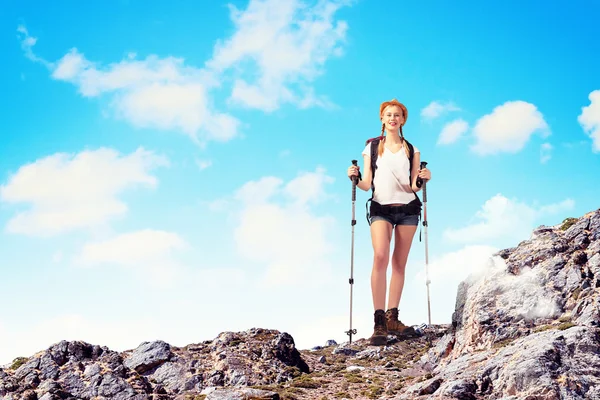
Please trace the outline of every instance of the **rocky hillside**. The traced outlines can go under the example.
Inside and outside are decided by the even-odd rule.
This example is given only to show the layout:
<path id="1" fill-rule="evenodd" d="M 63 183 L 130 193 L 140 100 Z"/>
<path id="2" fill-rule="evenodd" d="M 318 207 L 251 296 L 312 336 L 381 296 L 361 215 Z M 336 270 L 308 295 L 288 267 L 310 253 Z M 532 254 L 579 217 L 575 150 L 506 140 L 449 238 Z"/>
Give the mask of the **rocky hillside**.
<path id="1" fill-rule="evenodd" d="M 81 399 L 185 399 L 193 400 L 346 399 L 600 399 L 600 209 L 576 219 L 571 219 L 552 227 L 541 226 L 533 232 L 531 238 L 492 257 L 483 272 L 466 280 L 459 287 L 452 325 L 427 327 L 421 337 L 406 339 L 390 336 L 386 346 L 376 347 L 363 340 L 340 344 L 330 342 L 311 350 L 297 350 L 290 334 L 266 329 L 252 329 L 242 332 L 225 332 L 211 340 L 178 348 L 161 341 L 143 343 L 133 351 L 115 352 L 105 347 L 81 342 L 61 342 L 27 358 L 17 358 L 11 366 L 0 370 L 0 398 L 38 400 Z"/>

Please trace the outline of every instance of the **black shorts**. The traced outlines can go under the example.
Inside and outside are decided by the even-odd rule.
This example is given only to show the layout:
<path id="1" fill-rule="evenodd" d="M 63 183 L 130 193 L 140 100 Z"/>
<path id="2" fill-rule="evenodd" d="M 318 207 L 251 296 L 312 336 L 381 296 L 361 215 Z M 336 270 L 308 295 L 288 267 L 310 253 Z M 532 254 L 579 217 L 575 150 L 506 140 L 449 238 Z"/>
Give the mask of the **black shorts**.
<path id="1" fill-rule="evenodd" d="M 417 226 L 419 221 L 422 206 L 420 200 L 416 199 L 407 204 L 395 206 L 389 205 L 382 205 L 375 201 L 371 200 L 370 210 L 369 211 L 369 224 L 377 220 L 383 220 L 389 222 L 392 226 L 401 225 L 408 225 Z"/>

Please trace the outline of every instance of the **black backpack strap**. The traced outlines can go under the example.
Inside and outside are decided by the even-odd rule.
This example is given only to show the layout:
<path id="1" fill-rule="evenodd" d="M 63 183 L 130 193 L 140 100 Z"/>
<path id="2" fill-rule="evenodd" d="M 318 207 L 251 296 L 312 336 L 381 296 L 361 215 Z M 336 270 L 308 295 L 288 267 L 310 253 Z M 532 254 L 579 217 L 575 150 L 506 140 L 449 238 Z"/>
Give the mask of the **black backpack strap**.
<path id="1" fill-rule="evenodd" d="M 412 189 L 412 170 L 414 155 L 414 147 L 410 142 L 405 139 L 404 139 L 406 142 L 408 146 L 409 150 L 409 178 L 411 189 L 413 192 L 417 200 L 421 203 L 421 201 L 417 194 Z M 419 240 L 421 243 L 421 228 L 419 231 Z M 422 217 L 422 213 L 420 211 L 419 215 L 419 219 L 420 221 Z"/>
<path id="2" fill-rule="evenodd" d="M 370 142 L 370 149 L 371 171 L 372 174 L 371 179 L 371 197 L 367 200 L 366 205 L 366 215 L 367 221 L 369 225 L 371 224 L 370 219 L 369 204 L 372 200 L 374 196 L 374 191 L 375 189 L 374 184 L 374 180 L 375 174 L 377 167 L 376 163 L 378 155 L 378 146 L 383 135 L 375 138 L 368 139 L 366 143 L 369 144 Z"/>

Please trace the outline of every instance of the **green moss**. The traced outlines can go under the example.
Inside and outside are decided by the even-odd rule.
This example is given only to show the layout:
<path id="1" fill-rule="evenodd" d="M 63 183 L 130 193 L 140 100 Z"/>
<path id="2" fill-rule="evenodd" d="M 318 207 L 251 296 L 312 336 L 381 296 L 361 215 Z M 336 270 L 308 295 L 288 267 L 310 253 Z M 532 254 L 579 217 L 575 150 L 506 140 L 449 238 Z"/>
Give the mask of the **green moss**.
<path id="1" fill-rule="evenodd" d="M 553 326 L 551 325 L 543 325 L 536 327 L 534 330 L 535 333 L 542 332 L 553 328 Z"/>
<path id="2" fill-rule="evenodd" d="M 384 391 L 383 387 L 377 385 L 373 385 L 369 387 L 369 388 L 362 392 L 363 395 L 371 399 L 376 399 L 380 398 Z"/>
<path id="3" fill-rule="evenodd" d="M 571 321 L 571 317 L 569 316 L 563 316 L 559 318 L 559 322 L 563 323 L 565 322 L 569 322 Z"/>
<path id="4" fill-rule="evenodd" d="M 339 392 L 335 394 L 335 397 L 338 398 L 350 398 L 350 395 L 346 392 Z"/>
<path id="5" fill-rule="evenodd" d="M 573 225 L 578 221 L 577 218 L 575 218 L 569 217 L 564 220 L 560 228 L 563 231 L 565 231 Z"/>
<path id="6" fill-rule="evenodd" d="M 573 292 L 571 296 L 574 300 L 577 300 L 582 290 L 580 286 L 573 291 Z"/>
<path id="7" fill-rule="evenodd" d="M 348 383 L 364 383 L 365 381 L 365 379 L 361 376 L 355 373 L 348 373 L 344 375 L 344 377 Z"/>
<path id="8" fill-rule="evenodd" d="M 283 371 L 291 375 L 292 379 L 294 379 L 302 375 L 302 371 L 297 367 L 294 366 L 290 367 L 285 367 L 287 368 Z"/>
<path id="9" fill-rule="evenodd" d="M 12 364 L 10 368 L 11 370 L 15 370 L 27 362 L 28 358 L 24 357 L 18 357 L 14 359 Z"/>
<path id="10" fill-rule="evenodd" d="M 304 388 L 313 389 L 321 387 L 321 384 L 318 382 L 313 380 L 313 378 L 307 375 L 303 375 L 292 381 L 290 385 L 291 387 Z"/>
<path id="11" fill-rule="evenodd" d="M 558 329 L 561 330 L 565 330 L 577 325 L 573 324 L 575 323 L 569 322 L 565 322 L 558 326 Z"/>
<path id="12" fill-rule="evenodd" d="M 508 338 L 497 342 L 495 342 L 492 347 L 495 349 L 499 349 L 504 347 L 514 341 L 514 339 L 512 338 Z"/>

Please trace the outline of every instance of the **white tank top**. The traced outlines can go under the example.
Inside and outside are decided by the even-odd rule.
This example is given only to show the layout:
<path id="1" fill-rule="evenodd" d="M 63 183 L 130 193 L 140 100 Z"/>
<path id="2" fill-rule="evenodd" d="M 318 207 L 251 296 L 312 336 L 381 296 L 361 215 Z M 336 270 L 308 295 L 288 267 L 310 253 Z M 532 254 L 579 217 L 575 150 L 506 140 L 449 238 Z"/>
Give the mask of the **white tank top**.
<path id="1" fill-rule="evenodd" d="M 377 167 L 374 183 L 375 189 L 373 200 L 383 205 L 388 204 L 407 204 L 416 198 L 412 190 L 410 182 L 409 171 L 409 160 L 403 146 L 398 152 L 394 153 L 384 146 L 383 154 L 377 157 L 376 163 Z M 362 152 L 362 156 L 366 155 L 370 157 L 371 153 L 370 149 L 371 143 L 369 143 Z M 413 145 L 415 154 L 419 152 L 418 148 Z"/>

